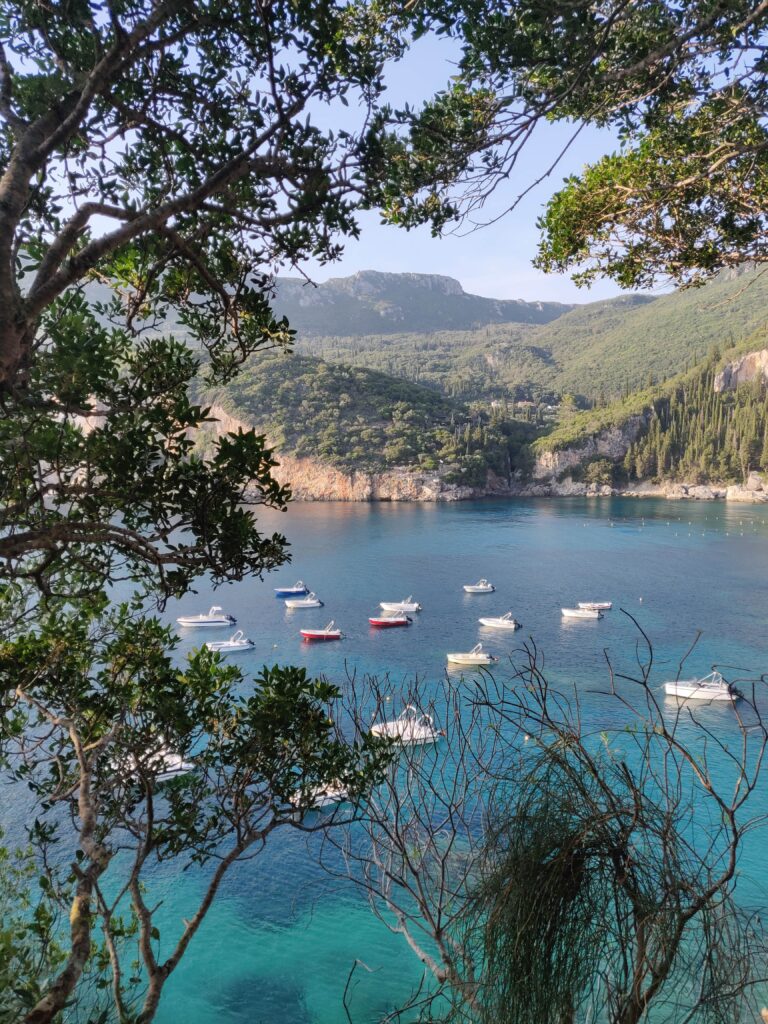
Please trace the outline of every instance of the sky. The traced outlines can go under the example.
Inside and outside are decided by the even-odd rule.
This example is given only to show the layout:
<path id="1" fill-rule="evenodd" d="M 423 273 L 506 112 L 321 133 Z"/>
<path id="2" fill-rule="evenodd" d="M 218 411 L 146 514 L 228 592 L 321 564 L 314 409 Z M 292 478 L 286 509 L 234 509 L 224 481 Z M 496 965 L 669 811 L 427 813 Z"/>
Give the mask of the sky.
<path id="1" fill-rule="evenodd" d="M 576 287 L 567 275 L 546 275 L 532 266 L 540 234 L 535 223 L 549 197 L 555 192 L 566 176 L 579 171 L 585 164 L 618 147 L 614 136 L 607 131 L 584 127 L 558 168 L 514 209 L 492 225 L 469 232 L 464 230 L 434 239 L 427 227 L 409 231 L 383 224 L 375 212 L 360 215 L 361 239 L 347 241 L 343 258 L 331 266 L 305 268 L 316 283 L 364 270 L 445 274 L 459 280 L 467 292 L 494 298 L 555 301 L 584 303 L 619 295 L 621 290 L 611 281 L 598 281 L 588 289 Z M 393 66 L 387 79 L 389 101 L 396 105 L 408 102 L 415 104 L 444 85 L 454 70 L 452 44 L 433 38 L 421 39 L 403 61 Z M 506 187 L 499 190 L 492 205 L 485 210 L 489 220 L 501 212 L 550 164 L 574 130 L 565 125 L 541 125 Z"/>

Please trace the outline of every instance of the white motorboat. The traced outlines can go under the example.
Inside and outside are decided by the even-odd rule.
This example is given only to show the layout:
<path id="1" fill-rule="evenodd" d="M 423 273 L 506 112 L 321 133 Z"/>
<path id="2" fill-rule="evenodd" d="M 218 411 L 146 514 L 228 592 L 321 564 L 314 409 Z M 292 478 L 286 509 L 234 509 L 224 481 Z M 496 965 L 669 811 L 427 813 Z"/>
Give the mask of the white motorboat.
<path id="1" fill-rule="evenodd" d="M 412 595 L 399 602 L 380 602 L 380 606 L 383 610 L 401 613 L 416 612 L 421 611 L 421 605 L 413 601 Z"/>
<path id="2" fill-rule="evenodd" d="M 176 621 L 182 626 L 187 627 L 226 627 L 235 624 L 237 620 L 232 616 L 224 612 L 220 606 L 212 606 L 207 613 L 203 613 L 193 616 L 179 616 Z"/>
<path id="3" fill-rule="evenodd" d="M 561 608 L 562 617 L 572 619 L 600 619 L 603 617 L 602 612 L 598 609 L 584 608 L 579 607 L 575 608 Z"/>
<path id="4" fill-rule="evenodd" d="M 723 678 L 719 672 L 715 671 L 704 677 L 685 680 L 670 681 L 663 684 L 666 696 L 676 697 L 680 699 L 691 699 L 715 701 L 735 701 L 740 695 Z"/>
<path id="5" fill-rule="evenodd" d="M 181 755 L 173 751 L 166 749 L 155 756 L 151 763 L 152 770 L 161 769 L 154 777 L 156 783 L 162 783 L 189 773 L 194 769 L 194 765 L 190 762 L 183 759 Z"/>
<path id="6" fill-rule="evenodd" d="M 175 778 L 185 775 L 194 770 L 194 764 L 186 760 L 178 753 L 165 745 L 154 753 L 138 759 L 132 755 L 128 755 L 122 765 L 133 775 L 142 771 L 151 775 L 155 783 L 163 783 Z M 114 767 L 120 767 L 119 763 Z"/>
<path id="7" fill-rule="evenodd" d="M 255 643 L 251 640 L 245 637 L 242 630 L 238 630 L 227 641 L 222 641 L 206 642 L 205 646 L 209 650 L 223 654 L 230 654 L 244 652 L 255 648 Z"/>
<path id="8" fill-rule="evenodd" d="M 339 781 L 325 786 L 320 785 L 313 787 L 307 791 L 298 791 L 289 798 L 290 802 L 295 808 L 318 809 L 343 803 L 349 799 L 349 792 Z"/>
<path id="9" fill-rule="evenodd" d="M 409 704 L 399 716 L 395 719 L 373 725 L 371 731 L 374 735 L 395 740 L 403 744 L 418 745 L 437 742 L 443 734 L 435 728 L 433 718 L 429 715 L 421 712 L 415 707 Z"/>
<path id="10" fill-rule="evenodd" d="M 487 579 L 480 579 L 476 584 L 463 585 L 463 589 L 466 593 L 475 594 L 490 593 L 495 591 L 495 587 Z"/>
<path id="11" fill-rule="evenodd" d="M 456 652 L 447 654 L 448 663 L 466 665 L 485 665 L 497 662 L 498 658 L 484 651 L 481 643 L 478 643 L 470 652 Z"/>
<path id="12" fill-rule="evenodd" d="M 314 592 L 310 592 L 307 596 L 287 599 L 285 601 L 285 607 L 292 609 L 313 608 L 322 607 L 323 603 Z"/>
<path id="13" fill-rule="evenodd" d="M 578 602 L 577 606 L 579 609 L 603 611 L 611 610 L 612 606 L 612 602 Z"/>
<path id="14" fill-rule="evenodd" d="M 514 618 L 511 611 L 510 611 L 499 617 L 485 617 L 478 620 L 481 625 L 491 628 L 509 630 L 516 630 L 523 625 Z"/>

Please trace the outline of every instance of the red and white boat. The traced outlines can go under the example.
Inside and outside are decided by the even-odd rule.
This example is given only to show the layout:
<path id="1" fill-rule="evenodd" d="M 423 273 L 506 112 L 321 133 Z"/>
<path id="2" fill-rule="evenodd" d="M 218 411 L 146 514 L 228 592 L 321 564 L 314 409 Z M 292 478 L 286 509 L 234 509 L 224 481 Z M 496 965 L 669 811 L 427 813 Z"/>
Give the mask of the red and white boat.
<path id="1" fill-rule="evenodd" d="M 299 630 L 303 640 L 308 642 L 340 640 L 342 636 L 341 630 L 336 627 L 333 620 L 321 629 L 305 629 Z"/>
<path id="2" fill-rule="evenodd" d="M 405 627 L 410 625 L 413 621 L 408 615 L 389 615 L 391 616 L 369 617 L 369 624 L 375 628 L 384 628 Z"/>

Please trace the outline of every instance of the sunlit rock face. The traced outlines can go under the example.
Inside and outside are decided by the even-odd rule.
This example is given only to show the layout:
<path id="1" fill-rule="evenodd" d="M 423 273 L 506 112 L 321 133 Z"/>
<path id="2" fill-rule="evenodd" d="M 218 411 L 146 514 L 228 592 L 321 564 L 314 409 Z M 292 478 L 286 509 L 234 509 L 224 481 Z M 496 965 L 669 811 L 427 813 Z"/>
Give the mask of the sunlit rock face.
<path id="1" fill-rule="evenodd" d="M 714 391 L 718 393 L 727 390 L 733 389 L 741 384 L 746 383 L 759 376 L 768 382 L 768 349 L 761 349 L 747 354 L 728 364 L 716 375 L 714 383 Z"/>
<path id="2" fill-rule="evenodd" d="M 538 456 L 532 470 L 532 477 L 536 481 L 561 479 L 568 471 L 596 458 L 606 458 L 612 461 L 618 461 L 623 459 L 632 443 L 636 440 L 641 430 L 647 424 L 647 415 L 630 416 L 621 427 L 612 427 L 590 438 L 574 447 L 542 452 Z"/>

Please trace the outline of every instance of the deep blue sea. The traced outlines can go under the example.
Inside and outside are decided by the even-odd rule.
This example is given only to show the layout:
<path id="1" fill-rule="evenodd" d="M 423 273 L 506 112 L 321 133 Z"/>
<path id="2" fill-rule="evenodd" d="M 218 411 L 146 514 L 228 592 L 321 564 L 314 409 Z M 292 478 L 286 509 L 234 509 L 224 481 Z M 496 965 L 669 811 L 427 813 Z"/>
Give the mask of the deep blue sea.
<path id="1" fill-rule="evenodd" d="M 635 616 L 655 645 L 654 686 L 675 675 L 680 660 L 700 630 L 702 635 L 684 674 L 705 674 L 716 663 L 728 677 L 758 676 L 768 670 L 768 507 L 711 503 L 608 499 L 560 499 L 442 504 L 293 504 L 285 514 L 264 513 L 263 528 L 288 535 L 293 563 L 264 579 L 213 590 L 204 586 L 166 610 L 167 621 L 221 604 L 256 643 L 255 652 L 238 657 L 242 668 L 254 675 L 262 664 L 296 663 L 349 687 L 349 676 L 373 673 L 406 682 L 418 674 L 426 687 L 445 678 L 447 650 L 467 650 L 480 640 L 503 661 L 525 638 L 533 638 L 544 656 L 547 676 L 558 685 L 576 687 L 585 697 L 585 715 L 597 708 L 587 695 L 606 681 L 605 649 L 618 669 L 632 670 L 638 630 L 620 608 Z M 317 866 L 311 846 L 301 834 L 288 830 L 273 835 L 261 855 L 233 869 L 200 933 L 168 985 L 158 1020 L 165 1024 L 333 1024 L 346 1020 L 342 1000 L 351 967 L 359 962 L 347 1000 L 355 1024 L 374 1021 L 405 998 L 422 974 L 404 939 L 387 931 L 355 890 L 331 879 Z M 191 871 L 181 875 L 170 865 L 152 877 L 152 901 L 162 900 L 161 934 L 169 937 L 192 912 L 202 884 Z M 411 594 L 424 606 L 409 629 L 374 631 L 366 622 L 382 600 L 399 600 Z M 764 838 L 756 834 L 742 864 L 753 901 L 768 897 L 768 866 L 763 861 Z M 291 584 L 300 577 L 326 602 L 320 610 L 289 611 L 273 595 L 274 586 Z M 600 621 L 563 622 L 559 608 L 581 600 L 612 600 L 615 608 Z M 300 626 L 323 626 L 333 618 L 346 634 L 339 644 L 302 644 Z M 511 610 L 525 628 L 512 635 L 490 634 L 478 625 L 478 617 Z M 214 636 L 214 631 L 181 631 L 180 655 Z M 492 595 L 466 596 L 461 586 L 487 576 L 497 587 Z"/>
<path id="2" fill-rule="evenodd" d="M 605 648 L 617 668 L 632 671 L 637 630 L 620 608 L 632 614 L 654 642 L 654 684 L 675 675 L 680 660 L 700 630 L 702 637 L 686 665 L 686 675 L 707 673 L 716 663 L 728 677 L 758 676 L 768 669 L 768 509 L 757 506 L 661 501 L 558 499 L 451 504 L 294 504 L 287 513 L 264 515 L 264 527 L 285 532 L 291 544 L 292 564 L 266 579 L 212 591 L 203 587 L 166 612 L 169 618 L 222 604 L 258 646 L 239 662 L 253 670 L 264 663 L 294 663 L 346 685 L 351 674 L 375 673 L 406 682 L 417 674 L 428 684 L 445 676 L 447 650 L 468 650 L 479 640 L 502 659 L 531 636 L 544 654 L 548 678 L 587 693 L 606 681 Z M 300 834 L 273 835 L 264 854 L 233 872 L 193 948 L 169 986 L 160 1021 L 194 1024 L 334 1024 L 345 1019 L 341 999 L 352 965 L 361 960 L 348 1001 L 355 1022 L 373 1021 L 404 998 L 420 977 L 419 965 L 401 938 L 386 931 L 355 892 L 325 877 Z M 411 594 L 424 606 L 409 629 L 374 632 L 366 622 L 381 600 L 399 600 Z M 320 610 L 289 611 L 272 595 L 275 585 L 291 583 L 301 577 L 326 603 Z M 755 838 L 742 863 L 753 901 L 768 895 L 768 869 L 762 858 L 763 840 Z M 164 878 L 168 927 L 182 916 L 196 889 L 193 878 Z M 612 600 L 615 608 L 599 622 L 563 622 L 559 608 L 581 600 Z M 346 634 L 339 644 L 306 645 L 298 637 L 301 625 L 321 626 L 333 618 Z M 513 635 L 490 634 L 477 623 L 478 616 L 512 611 L 525 627 Z M 466 596 L 461 586 L 485 576 L 497 586 L 492 595 Z M 201 631 L 183 633 L 182 651 L 202 641 Z"/>

